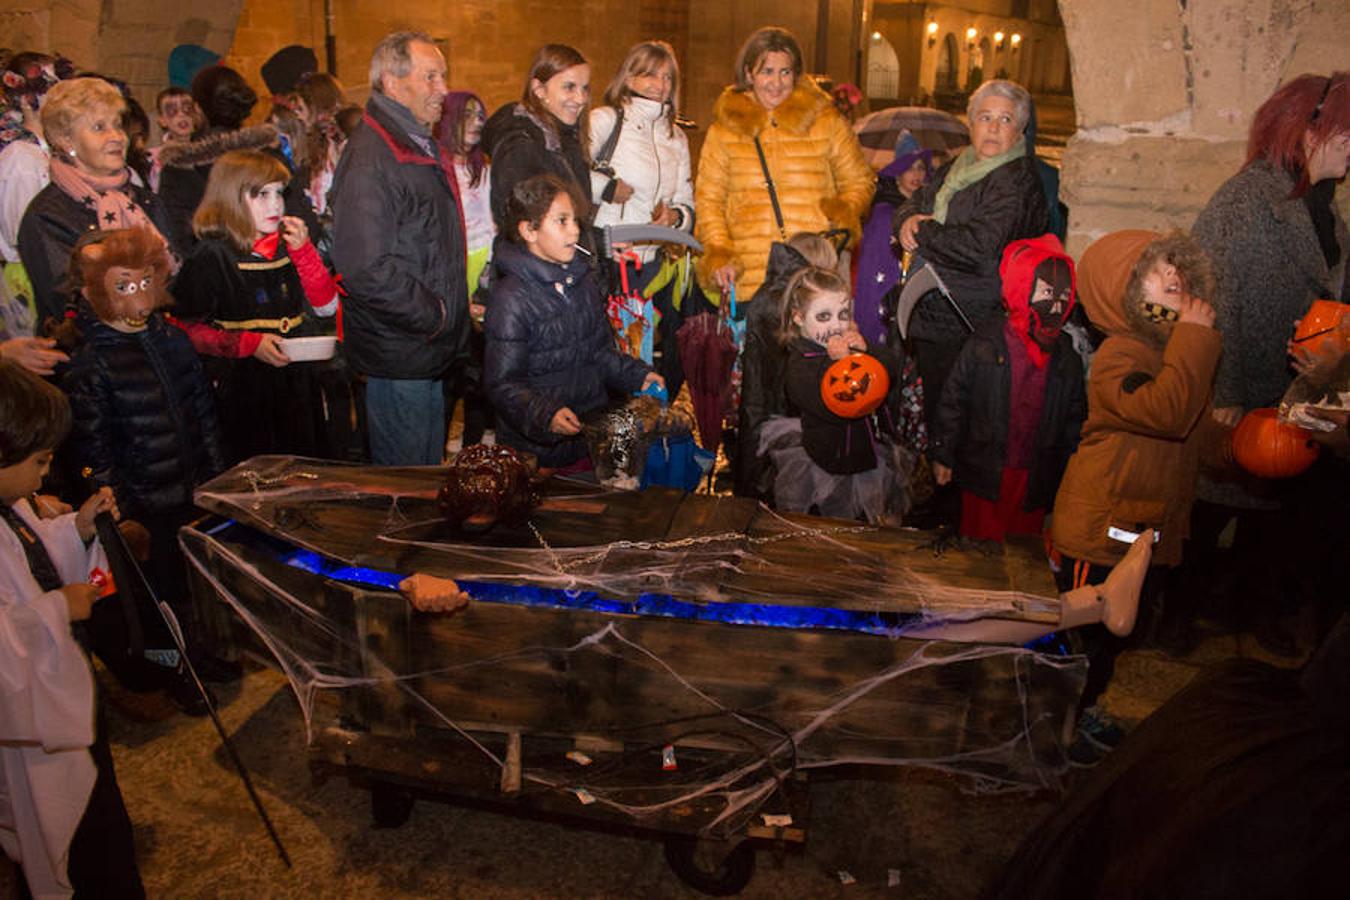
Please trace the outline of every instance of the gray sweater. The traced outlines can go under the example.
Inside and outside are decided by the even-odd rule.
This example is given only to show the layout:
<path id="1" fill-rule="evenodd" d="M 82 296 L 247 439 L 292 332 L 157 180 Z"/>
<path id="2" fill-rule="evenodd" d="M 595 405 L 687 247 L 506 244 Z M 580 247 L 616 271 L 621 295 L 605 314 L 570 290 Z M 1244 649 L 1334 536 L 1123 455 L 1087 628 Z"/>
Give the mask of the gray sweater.
<path id="1" fill-rule="evenodd" d="M 1197 219 L 1191 234 L 1213 259 L 1219 288 L 1213 302 L 1225 346 L 1216 378 L 1214 406 L 1241 406 L 1246 410 L 1277 405 L 1293 378 L 1286 352 L 1286 342 L 1292 337 L 1294 324 L 1317 298 L 1345 299 L 1346 256 L 1350 253 L 1350 234 L 1333 205 L 1341 262 L 1329 271 L 1307 207 L 1301 198 L 1290 198 L 1295 183 L 1289 175 L 1260 160 L 1233 176 L 1216 192 Z"/>

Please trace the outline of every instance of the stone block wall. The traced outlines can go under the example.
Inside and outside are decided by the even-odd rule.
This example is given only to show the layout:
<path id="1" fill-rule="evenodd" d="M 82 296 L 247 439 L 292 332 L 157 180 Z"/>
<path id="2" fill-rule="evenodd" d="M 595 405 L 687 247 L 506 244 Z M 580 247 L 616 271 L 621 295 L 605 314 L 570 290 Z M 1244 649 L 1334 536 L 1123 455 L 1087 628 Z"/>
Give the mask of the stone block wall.
<path id="1" fill-rule="evenodd" d="M 1340 0 L 1139 0 L 1126 9 L 1116 0 L 1060 0 L 1070 51 L 1078 129 L 1063 155 L 1062 196 L 1071 209 L 1068 247 L 1075 255 L 1102 234 L 1124 227 L 1188 228 L 1213 192 L 1239 169 L 1245 156 L 1246 136 L 1255 110 L 1283 82 L 1306 72 L 1324 74 L 1350 68 L 1350 4 Z M 1350 212 L 1350 191 L 1339 191 L 1343 211 Z"/>

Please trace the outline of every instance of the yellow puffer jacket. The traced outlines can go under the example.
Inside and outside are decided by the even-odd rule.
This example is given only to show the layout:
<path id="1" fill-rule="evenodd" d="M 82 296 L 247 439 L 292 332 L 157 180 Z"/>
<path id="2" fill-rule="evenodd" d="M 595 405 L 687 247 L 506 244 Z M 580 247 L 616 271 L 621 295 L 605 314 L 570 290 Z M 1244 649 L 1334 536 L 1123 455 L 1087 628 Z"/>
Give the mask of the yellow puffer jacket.
<path id="1" fill-rule="evenodd" d="M 861 231 L 861 218 L 869 206 L 875 187 L 875 175 L 866 162 L 854 132 L 834 108 L 829 97 L 808 79 L 799 78 L 793 93 L 772 112 L 764 109 L 750 92 L 727 87 L 715 105 L 714 120 L 703 145 L 695 190 L 696 234 L 706 249 L 697 266 L 701 283 L 715 295 L 713 273 L 723 265 L 734 264 L 740 273 L 737 282 L 738 299 L 748 300 L 763 281 L 771 242 L 780 238 L 753 138 L 758 133 L 776 189 L 788 238 L 796 232 L 848 228 L 854 247 Z"/>

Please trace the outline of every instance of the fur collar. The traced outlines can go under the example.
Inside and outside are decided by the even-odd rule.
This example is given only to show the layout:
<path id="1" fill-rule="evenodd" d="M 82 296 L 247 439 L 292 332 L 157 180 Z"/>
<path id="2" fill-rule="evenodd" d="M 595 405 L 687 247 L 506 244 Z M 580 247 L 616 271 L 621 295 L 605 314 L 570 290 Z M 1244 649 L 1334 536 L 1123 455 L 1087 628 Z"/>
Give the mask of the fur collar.
<path id="1" fill-rule="evenodd" d="M 192 168 L 213 163 L 226 152 L 242 149 L 263 149 L 277 144 L 278 130 L 269 123 L 232 131 L 221 132 L 184 144 L 165 144 L 160 151 L 159 160 L 163 166 L 177 168 Z"/>
<path id="2" fill-rule="evenodd" d="M 809 77 L 800 76 L 790 96 L 772 112 L 772 119 L 779 127 L 798 134 L 806 134 L 825 110 L 834 111 L 830 98 Z M 726 88 L 716 102 L 714 116 L 716 121 L 733 132 L 752 139 L 770 123 L 770 113 L 759 104 L 750 91 L 741 91 L 732 86 Z"/>

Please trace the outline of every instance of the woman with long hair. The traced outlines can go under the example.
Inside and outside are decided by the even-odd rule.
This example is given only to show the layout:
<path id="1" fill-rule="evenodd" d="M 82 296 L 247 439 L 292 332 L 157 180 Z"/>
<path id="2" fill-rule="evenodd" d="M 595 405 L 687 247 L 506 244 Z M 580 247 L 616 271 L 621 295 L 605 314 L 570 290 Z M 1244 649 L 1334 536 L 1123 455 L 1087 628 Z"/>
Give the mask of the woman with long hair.
<path id="1" fill-rule="evenodd" d="M 504 230 L 507 200 L 514 186 L 530 176 L 551 173 L 573 186 L 588 208 L 591 197 L 588 112 L 590 103 L 590 64 L 578 50 L 563 44 L 548 44 L 537 50 L 525 80 L 521 99 L 496 110 L 485 126 L 483 144 L 492 162 L 491 178 L 492 210 L 499 231 Z M 590 222 L 591 210 L 577 211 L 584 221 Z M 583 241 L 588 230 L 583 228 Z"/>

